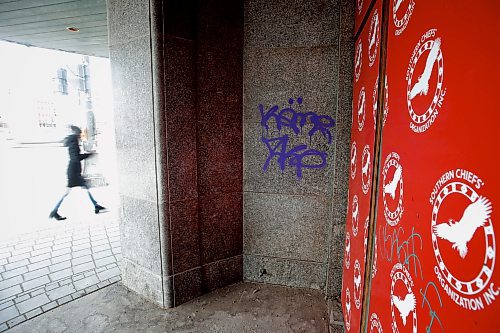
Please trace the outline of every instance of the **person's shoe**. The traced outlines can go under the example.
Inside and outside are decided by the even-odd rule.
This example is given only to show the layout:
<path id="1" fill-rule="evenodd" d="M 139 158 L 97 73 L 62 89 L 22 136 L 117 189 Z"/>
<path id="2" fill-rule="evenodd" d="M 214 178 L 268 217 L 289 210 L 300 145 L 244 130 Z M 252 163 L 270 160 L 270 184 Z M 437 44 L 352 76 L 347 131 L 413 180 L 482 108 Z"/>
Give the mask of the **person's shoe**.
<path id="1" fill-rule="evenodd" d="M 106 208 L 97 204 L 96 206 L 95 204 L 95 214 L 99 214 L 102 211 L 106 211 Z"/>
<path id="2" fill-rule="evenodd" d="M 56 212 L 58 211 L 53 211 L 49 214 L 49 218 L 53 218 L 57 220 L 57 221 L 66 220 L 66 217 L 61 216 Z"/>

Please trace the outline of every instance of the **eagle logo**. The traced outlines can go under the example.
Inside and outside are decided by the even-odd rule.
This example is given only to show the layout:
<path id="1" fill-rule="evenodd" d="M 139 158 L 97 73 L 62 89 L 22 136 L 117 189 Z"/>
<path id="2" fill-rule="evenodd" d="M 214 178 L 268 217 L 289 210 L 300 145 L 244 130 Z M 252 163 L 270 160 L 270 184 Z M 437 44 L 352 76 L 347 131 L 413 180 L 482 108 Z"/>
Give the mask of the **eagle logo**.
<path id="1" fill-rule="evenodd" d="M 395 152 L 391 152 L 386 158 L 382 172 L 383 176 L 382 186 L 384 209 L 384 215 L 388 224 L 394 226 L 398 224 L 402 216 L 404 210 L 403 201 L 403 174 L 402 165 L 400 162 L 400 156 Z M 395 170 L 391 178 L 390 174 L 390 170 Z M 396 202 L 398 206 L 394 206 Z"/>
<path id="2" fill-rule="evenodd" d="M 351 299 L 350 292 L 349 288 L 346 288 L 345 295 L 345 310 L 346 310 L 344 314 L 345 318 L 345 323 L 347 330 L 350 330 L 351 311 Z"/>
<path id="3" fill-rule="evenodd" d="M 358 81 L 361 73 L 362 61 L 362 43 L 360 39 L 356 48 L 355 63 L 355 78 L 356 82 Z"/>
<path id="4" fill-rule="evenodd" d="M 395 199 L 395 195 L 397 187 L 401 179 L 402 175 L 402 169 L 401 165 L 398 165 L 392 179 L 388 184 L 384 185 L 384 193 L 390 195 L 392 199 Z"/>
<path id="5" fill-rule="evenodd" d="M 354 265 L 354 296 L 355 306 L 358 310 L 361 306 L 361 302 L 362 288 L 361 283 L 362 279 L 361 274 L 361 267 L 360 263 L 358 259 L 356 259 Z"/>
<path id="6" fill-rule="evenodd" d="M 490 218 L 492 210 L 492 204 L 487 198 L 480 196 L 477 200 L 466 207 L 459 222 L 451 219 L 447 222 L 438 224 L 432 227 L 434 234 L 439 237 L 452 243 L 452 248 L 458 251 L 460 256 L 462 259 L 466 257 L 468 251 L 467 244 L 473 237 L 477 229 L 483 226 L 488 219 Z"/>
<path id="7" fill-rule="evenodd" d="M 358 130 L 361 131 L 363 130 L 365 118 L 365 108 L 366 96 L 365 89 L 363 86 L 358 97 L 358 109 L 357 113 L 358 117 Z"/>
<path id="8" fill-rule="evenodd" d="M 380 26 L 379 19 L 378 10 L 375 10 L 373 15 L 371 19 L 369 34 L 368 39 L 368 48 L 369 64 L 370 68 L 374 63 L 376 59 L 377 51 L 379 44 L 379 24 Z"/>
<path id="9" fill-rule="evenodd" d="M 350 236 L 349 232 L 346 232 L 346 239 L 345 254 L 346 252 L 345 259 L 345 264 L 347 269 L 349 269 L 350 265 Z"/>
<path id="10" fill-rule="evenodd" d="M 408 293 L 403 299 L 395 295 L 392 295 L 392 301 L 394 305 L 398 310 L 404 326 L 406 326 L 407 316 L 408 318 L 409 313 L 415 310 L 416 304 L 416 300 L 415 295 L 411 292 L 412 293 Z"/>
<path id="11" fill-rule="evenodd" d="M 363 162 L 364 160 L 362 167 L 362 174 L 366 177 L 368 177 L 368 173 L 370 164 L 370 155 L 365 153 L 363 156 Z"/>
<path id="12" fill-rule="evenodd" d="M 356 238 L 358 229 L 359 211 L 359 207 L 358 198 L 356 194 L 353 198 L 352 213 L 352 224 L 353 234 Z"/>
<path id="13" fill-rule="evenodd" d="M 411 90 L 409 98 L 412 99 L 418 95 L 427 95 L 429 87 L 429 81 L 440 50 L 441 38 L 438 37 L 434 42 L 430 51 L 427 57 L 425 68 L 423 72 L 419 77 L 417 81 Z"/>
<path id="14" fill-rule="evenodd" d="M 368 193 L 370 187 L 371 175 L 371 164 L 370 149 L 369 145 L 366 145 L 363 150 L 362 159 L 361 157 L 362 165 L 361 169 L 362 189 L 363 193 L 366 194 Z"/>
<path id="15" fill-rule="evenodd" d="M 351 170 L 351 178 L 354 179 L 356 174 L 356 162 L 357 148 L 356 143 L 354 140 L 351 147 L 351 158 L 350 162 Z"/>

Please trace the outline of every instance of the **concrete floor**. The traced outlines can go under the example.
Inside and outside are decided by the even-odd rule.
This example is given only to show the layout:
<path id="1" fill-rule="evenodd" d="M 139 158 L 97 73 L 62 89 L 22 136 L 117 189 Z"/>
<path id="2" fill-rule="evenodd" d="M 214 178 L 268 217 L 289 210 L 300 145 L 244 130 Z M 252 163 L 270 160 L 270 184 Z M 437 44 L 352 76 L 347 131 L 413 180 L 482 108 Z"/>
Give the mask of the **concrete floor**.
<path id="1" fill-rule="evenodd" d="M 121 283 L 117 283 L 59 307 L 12 328 L 8 333 L 35 332 L 39 333 L 86 332 L 199 332 L 235 333 L 306 332 L 328 332 L 328 318 L 326 304 L 321 293 L 317 291 L 247 283 L 240 283 L 223 288 L 173 309 L 164 310 L 143 299 L 135 293 L 126 289 Z"/>

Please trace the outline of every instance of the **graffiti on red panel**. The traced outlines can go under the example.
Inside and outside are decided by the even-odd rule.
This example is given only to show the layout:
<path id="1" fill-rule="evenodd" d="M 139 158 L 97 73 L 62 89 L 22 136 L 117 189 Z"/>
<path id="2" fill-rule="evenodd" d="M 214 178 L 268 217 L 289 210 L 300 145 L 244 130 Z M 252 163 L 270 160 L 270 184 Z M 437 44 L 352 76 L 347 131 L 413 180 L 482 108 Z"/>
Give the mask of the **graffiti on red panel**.
<path id="1" fill-rule="evenodd" d="M 396 228 L 392 228 L 387 225 L 380 228 L 382 245 L 381 250 L 383 256 L 388 262 L 395 263 L 401 263 L 416 276 L 423 277 L 422 268 L 418 254 L 422 249 L 422 238 L 420 234 L 414 231 L 414 227 L 409 235 L 405 235 L 404 229 L 400 227 Z"/>
<path id="2" fill-rule="evenodd" d="M 431 233 L 433 250 L 436 261 L 434 272 L 443 290 L 458 306 L 468 310 L 482 310 L 493 303 L 500 294 L 499 286 L 495 286 L 491 279 L 494 270 L 496 249 L 494 227 L 491 218 L 493 207 L 491 200 L 481 194 L 481 190 L 485 183 L 479 176 L 470 171 L 458 168 L 444 173 L 436 183 L 430 197 L 432 206 Z"/>

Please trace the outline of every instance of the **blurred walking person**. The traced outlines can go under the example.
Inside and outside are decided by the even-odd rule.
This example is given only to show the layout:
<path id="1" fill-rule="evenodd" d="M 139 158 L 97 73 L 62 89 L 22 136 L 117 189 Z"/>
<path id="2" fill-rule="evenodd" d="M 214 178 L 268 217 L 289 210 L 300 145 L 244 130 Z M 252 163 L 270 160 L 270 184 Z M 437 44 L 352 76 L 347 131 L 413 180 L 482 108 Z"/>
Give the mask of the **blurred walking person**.
<path id="1" fill-rule="evenodd" d="M 80 153 L 80 142 L 81 130 L 78 126 L 70 126 L 72 133 L 65 138 L 65 144 L 68 148 L 69 160 L 67 171 L 68 184 L 67 185 L 68 188 L 65 193 L 50 213 L 48 218 L 53 218 L 59 221 L 67 218 L 59 215 L 58 210 L 66 197 L 70 192 L 71 188 L 76 187 L 80 187 L 86 189 L 88 196 L 94 207 L 95 214 L 97 214 L 107 209 L 106 208 L 98 204 L 92 195 L 86 182 L 82 175 L 81 161 L 93 155 L 92 153 Z"/>

